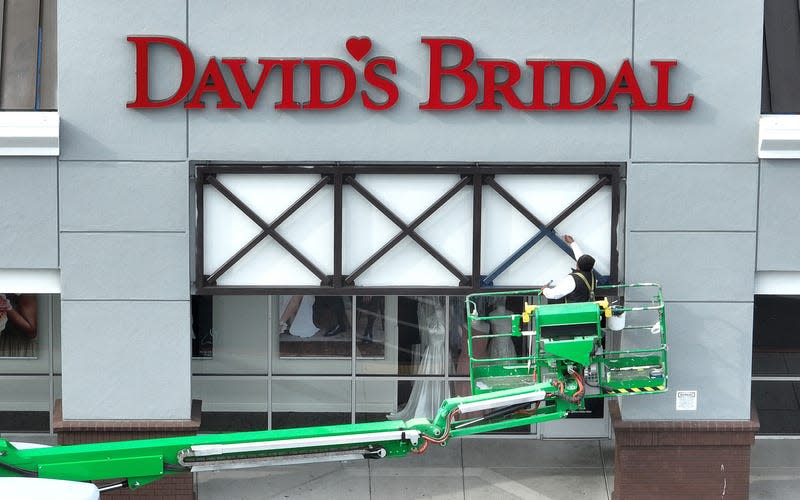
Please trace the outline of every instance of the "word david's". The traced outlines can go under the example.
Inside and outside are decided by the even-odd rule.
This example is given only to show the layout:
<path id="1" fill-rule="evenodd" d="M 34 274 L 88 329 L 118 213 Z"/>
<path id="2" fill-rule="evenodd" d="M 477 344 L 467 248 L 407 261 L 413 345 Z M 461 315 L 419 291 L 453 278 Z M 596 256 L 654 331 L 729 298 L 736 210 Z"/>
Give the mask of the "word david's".
<path id="1" fill-rule="evenodd" d="M 363 70 L 345 60 L 336 58 L 260 58 L 254 61 L 243 58 L 209 58 L 197 81 L 197 61 L 188 46 L 177 39 L 161 36 L 130 36 L 126 39 L 136 47 L 136 96 L 128 108 L 164 108 L 181 104 L 186 109 L 205 109 L 207 97 L 214 96 L 220 109 L 252 109 L 257 103 L 268 78 L 280 78 L 280 100 L 273 106 L 279 110 L 319 110 L 340 108 L 351 102 L 357 95 L 357 70 L 362 76 L 365 90 L 358 92 L 361 104 L 369 110 L 389 110 L 399 101 L 400 91 L 392 78 L 399 70 L 393 57 L 371 57 L 364 62 Z M 680 103 L 669 102 L 670 70 L 678 64 L 676 60 L 651 60 L 650 65 L 657 82 L 655 101 L 646 101 L 631 63 L 626 58 L 617 69 L 609 84 L 603 68 L 591 61 L 526 59 L 522 65 L 510 60 L 477 58 L 470 42 L 461 38 L 423 37 L 420 41 L 429 51 L 428 100 L 418 105 L 421 110 L 451 111 L 471 107 L 480 111 L 494 111 L 510 108 L 523 111 L 575 111 L 593 108 L 603 111 L 617 111 L 617 97 L 627 96 L 632 111 L 689 111 L 695 98 L 690 94 Z M 150 81 L 149 52 L 154 45 L 165 45 L 177 52 L 181 62 L 181 75 L 177 91 L 169 98 L 157 100 L 150 97 Z M 587 73 L 593 82 L 590 98 L 574 103 L 571 94 L 572 75 L 579 71 Z M 361 61 L 373 49 L 369 37 L 351 37 L 345 44 L 346 50 L 355 61 Z M 308 79 L 308 101 L 298 102 L 295 97 L 295 70 L 303 66 Z M 559 97 L 557 102 L 545 102 L 545 72 L 558 72 Z M 340 94 L 331 100 L 323 100 L 323 81 L 334 76 L 343 82 Z M 518 95 L 516 89 L 524 71 L 532 75 L 531 100 L 525 103 Z M 456 100 L 445 100 L 442 90 L 448 80 L 457 83 L 462 90 Z M 445 50 L 457 52 L 459 63 L 452 66 L 444 66 Z M 256 82 L 247 78 L 244 68 L 259 68 Z"/>

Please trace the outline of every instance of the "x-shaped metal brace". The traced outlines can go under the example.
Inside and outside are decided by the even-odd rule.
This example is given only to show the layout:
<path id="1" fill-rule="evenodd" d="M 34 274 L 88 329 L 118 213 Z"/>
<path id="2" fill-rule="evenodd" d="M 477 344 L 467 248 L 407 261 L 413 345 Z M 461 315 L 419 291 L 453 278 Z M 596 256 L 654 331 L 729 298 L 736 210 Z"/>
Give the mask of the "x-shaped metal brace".
<path id="1" fill-rule="evenodd" d="M 327 285 L 330 278 L 307 258 L 303 254 L 276 231 L 277 227 L 284 222 L 298 209 L 309 200 L 326 185 L 331 183 L 332 175 L 325 175 L 307 191 L 294 203 L 269 224 L 259 216 L 245 203 L 234 194 L 215 177 L 211 175 L 206 177 L 207 182 L 213 186 L 232 203 L 261 228 L 261 232 L 252 239 L 209 276 L 206 280 L 208 284 L 214 285 L 221 275 L 228 271 L 231 267 L 263 240 L 267 237 L 271 237 L 314 274 L 320 278 L 322 287 Z"/>
<path id="2" fill-rule="evenodd" d="M 485 176 L 483 182 L 489 185 L 503 198 L 539 229 L 537 233 L 487 275 L 481 277 L 481 287 L 491 287 L 495 278 L 501 274 L 543 238 L 548 237 L 569 256 L 573 257 L 571 247 L 556 234 L 555 227 L 562 222 L 579 207 L 588 200 L 604 186 L 611 184 L 611 179 L 604 175 L 592 186 L 547 224 L 545 224 L 525 207 L 496 181 L 493 176 Z M 598 281 L 607 277 L 601 276 L 595 271 Z"/>
<path id="3" fill-rule="evenodd" d="M 422 223 L 462 189 L 472 181 L 471 176 L 464 176 L 459 181 L 409 224 L 407 224 L 390 209 L 373 195 L 352 176 L 346 176 L 344 182 L 352 187 L 395 224 L 400 228 L 400 232 L 387 242 L 347 276 L 344 281 L 345 285 L 351 286 L 359 276 L 396 245 L 407 236 L 411 238 L 459 280 L 459 286 L 468 286 L 471 282 L 469 277 L 463 273 L 415 231 Z"/>

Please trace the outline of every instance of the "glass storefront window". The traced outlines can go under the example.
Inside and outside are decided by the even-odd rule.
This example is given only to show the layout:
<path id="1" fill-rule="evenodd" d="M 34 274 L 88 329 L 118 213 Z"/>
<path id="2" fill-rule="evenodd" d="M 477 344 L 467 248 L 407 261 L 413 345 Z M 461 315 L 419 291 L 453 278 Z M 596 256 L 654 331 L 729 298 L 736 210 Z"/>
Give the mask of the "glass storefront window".
<path id="1" fill-rule="evenodd" d="M 351 348 L 352 330 L 351 320 L 352 312 L 352 297 L 295 295 L 293 296 L 280 296 L 278 307 L 279 354 L 281 358 L 349 358 L 352 354 Z"/>
<path id="2" fill-rule="evenodd" d="M 235 430 L 238 421 L 244 429 L 256 428 L 267 421 L 275 428 L 434 417 L 444 398 L 470 395 L 466 316 L 464 296 L 311 296 L 307 295 L 253 296 L 219 295 L 210 300 L 193 300 L 193 307 L 211 307 L 210 313 L 193 311 L 193 338 L 211 338 L 206 342 L 194 342 L 200 349 L 193 360 L 193 395 L 201 398 L 212 425 L 207 430 Z M 521 348 L 509 338 L 509 342 L 484 342 L 481 352 L 485 355 L 503 349 L 516 351 Z M 504 307 L 521 309 L 521 304 L 486 302 L 487 312 L 499 311 Z M 488 332 L 505 326 L 487 324 Z"/>
<path id="3" fill-rule="evenodd" d="M 38 337 L 38 300 L 35 294 L 22 294 L 9 293 L 0 295 L 0 357 L 21 358 L 37 358 L 39 342 Z"/>
<path id="4" fill-rule="evenodd" d="M 753 352 L 753 375 L 778 376 L 800 376 L 800 321 L 796 313 L 800 306 L 800 296 L 757 295 L 754 299 Z"/>
<path id="5" fill-rule="evenodd" d="M 360 296 L 355 298 L 357 306 L 356 323 L 357 352 L 356 373 L 360 375 L 394 375 L 406 377 L 427 376 L 444 376 L 446 361 L 448 322 L 447 299 L 442 296 L 410 296 L 368 297 Z"/>
<path id="6" fill-rule="evenodd" d="M 754 300 L 753 322 L 752 397 L 758 412 L 761 425 L 759 434 L 800 434 L 800 324 L 796 312 L 800 305 L 800 295 L 755 295 Z"/>
<path id="7" fill-rule="evenodd" d="M 13 432 L 47 432 L 50 428 L 50 419 L 54 399 L 60 396 L 58 387 L 60 368 L 60 330 L 59 313 L 60 304 L 58 295 L 18 293 L 0 293 L 0 396 L 0 431 Z"/>

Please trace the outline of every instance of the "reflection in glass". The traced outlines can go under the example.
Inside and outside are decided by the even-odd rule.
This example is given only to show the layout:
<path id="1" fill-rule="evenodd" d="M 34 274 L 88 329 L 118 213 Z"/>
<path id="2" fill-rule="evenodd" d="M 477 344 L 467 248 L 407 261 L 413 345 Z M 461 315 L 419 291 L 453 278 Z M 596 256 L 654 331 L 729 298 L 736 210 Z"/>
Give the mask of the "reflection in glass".
<path id="1" fill-rule="evenodd" d="M 37 296 L 32 294 L 9 294 L 0 294 L 0 357 L 36 357 L 38 352 L 37 327 Z"/>
<path id="2" fill-rule="evenodd" d="M 359 357 L 383 358 L 385 354 L 385 349 L 386 333 L 385 328 L 386 324 L 385 317 L 385 297 L 379 296 L 357 296 L 356 301 L 356 334 L 358 342 Z"/>
<path id="3" fill-rule="evenodd" d="M 213 296 L 208 296 L 192 295 L 191 302 L 192 352 L 192 356 L 196 358 L 209 358 L 213 356 L 213 339 L 212 335 L 213 317 Z"/>
<path id="4" fill-rule="evenodd" d="M 349 357 L 351 353 L 351 333 L 350 320 L 352 302 L 351 297 L 329 296 L 296 295 L 292 296 L 280 296 L 279 305 L 279 327 L 280 337 L 279 348 L 281 357 Z"/>
<path id="5" fill-rule="evenodd" d="M 796 313 L 800 304 L 800 296 L 782 295 L 756 295 L 754 299 L 753 336 L 753 374 L 771 376 L 795 376 L 800 375 L 800 322 Z"/>
<path id="6" fill-rule="evenodd" d="M 421 297 L 416 297 L 417 307 L 417 314 L 421 343 L 424 347 L 415 375 L 440 375 L 444 373 L 445 363 L 445 342 L 447 329 L 445 301 L 444 297 Z M 386 416 L 393 420 L 406 420 L 417 417 L 433 418 L 443 400 L 449 397 L 449 391 L 442 381 L 432 380 L 419 380 L 414 383 L 408 400 L 402 409 Z"/>

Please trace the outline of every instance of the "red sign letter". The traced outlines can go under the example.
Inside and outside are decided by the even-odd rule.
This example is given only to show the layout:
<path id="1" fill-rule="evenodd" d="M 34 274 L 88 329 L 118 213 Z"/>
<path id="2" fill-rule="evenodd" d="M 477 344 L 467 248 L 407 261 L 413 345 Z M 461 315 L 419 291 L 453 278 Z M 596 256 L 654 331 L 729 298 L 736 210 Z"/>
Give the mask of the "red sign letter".
<path id="1" fill-rule="evenodd" d="M 421 42 L 430 46 L 430 69 L 429 98 L 427 102 L 420 104 L 419 108 L 423 110 L 450 110 L 463 108 L 471 104 L 477 95 L 478 89 L 476 79 L 467 69 L 472 63 L 474 59 L 474 51 L 470 43 L 466 40 L 454 38 L 422 38 Z M 455 102 L 443 102 L 441 94 L 442 77 L 449 76 L 461 80 L 464 85 L 464 94 L 461 99 Z M 455 46 L 461 51 L 460 63 L 452 67 L 442 67 L 442 52 L 444 46 Z"/>
<path id="2" fill-rule="evenodd" d="M 338 59 L 305 59 L 303 62 L 310 68 L 310 98 L 309 102 L 303 104 L 303 109 L 330 109 L 339 107 L 347 103 L 352 98 L 355 93 L 356 87 L 356 78 L 353 70 L 349 64 L 342 60 Z M 331 101 L 322 101 L 321 94 L 321 80 L 323 67 L 331 67 L 337 69 L 342 74 L 344 84 L 341 96 L 335 100 Z"/>
<path id="3" fill-rule="evenodd" d="M 554 61 L 542 60 L 526 60 L 526 64 L 532 68 L 532 101 L 528 109 L 534 111 L 545 111 L 553 108 L 544 101 L 544 94 L 545 74 L 546 68 L 554 65 Z"/>
<path id="4" fill-rule="evenodd" d="M 200 78 L 198 86 L 191 101 L 183 106 L 188 109 L 194 109 L 205 108 L 205 104 L 202 100 L 203 95 L 207 93 L 216 93 L 219 98 L 216 107 L 220 109 L 237 109 L 241 107 L 240 103 L 233 100 L 227 87 L 221 72 L 219 65 L 214 57 L 211 57 L 203 73 Z"/>
<path id="5" fill-rule="evenodd" d="M 657 97 L 657 101 L 653 107 L 648 109 L 660 111 L 683 111 L 690 110 L 693 103 L 694 97 L 691 93 L 681 104 L 669 104 L 669 72 L 672 67 L 677 66 L 678 62 L 674 60 L 660 61 L 652 60 L 651 65 L 657 68 L 658 72 Z"/>
<path id="6" fill-rule="evenodd" d="M 365 90 L 360 91 L 363 105 L 368 109 L 377 110 L 383 110 L 391 108 L 397 101 L 399 97 L 399 91 L 395 83 L 388 78 L 379 75 L 376 71 L 376 66 L 383 66 L 387 67 L 391 74 L 397 74 L 396 62 L 393 58 L 381 57 L 369 59 L 365 67 L 364 74 L 366 82 L 387 94 L 387 100 L 383 102 L 377 102 L 371 99 Z"/>
<path id="7" fill-rule="evenodd" d="M 135 45 L 136 53 L 136 100 L 127 103 L 127 108 L 164 108 L 175 104 L 187 96 L 192 86 L 195 72 L 195 63 L 191 51 L 184 43 L 174 38 L 161 36 L 130 36 L 126 39 Z M 149 61 L 148 52 L 151 44 L 162 44 L 167 45 L 175 49 L 180 57 L 182 69 L 181 74 L 181 81 L 178 89 L 174 95 L 166 99 L 160 100 L 151 100 L 149 96 Z"/>
<path id="8" fill-rule="evenodd" d="M 572 111 L 588 109 L 596 105 L 601 99 L 605 91 L 606 83 L 605 75 L 600 67 L 593 62 L 587 61 L 573 60 L 575 61 L 556 61 L 555 64 L 560 70 L 560 90 L 559 103 L 551 109 L 558 111 Z M 581 103 L 573 103 L 571 100 L 571 75 L 574 68 L 584 69 L 590 73 L 593 79 L 593 91 L 591 97 L 587 100 Z"/>
<path id="9" fill-rule="evenodd" d="M 609 111 L 616 111 L 618 108 L 614 101 L 619 94 L 629 94 L 631 101 L 630 110 L 648 110 L 652 108 L 645 101 L 630 62 L 628 59 L 624 60 L 616 77 L 605 99 L 605 102 L 597 107 L 598 110 Z"/>
<path id="10" fill-rule="evenodd" d="M 242 67 L 246 64 L 246 58 L 232 58 L 230 59 L 222 59 L 222 63 L 228 67 L 233 75 L 243 100 L 248 109 L 252 109 L 257 101 L 270 72 L 277 66 L 281 68 L 283 85 L 281 101 L 275 104 L 275 109 L 300 109 L 300 105 L 293 100 L 293 68 L 300 63 L 300 59 L 274 59 L 260 58 L 257 63 L 263 66 L 255 87 L 251 88 Z"/>
<path id="11" fill-rule="evenodd" d="M 478 59 L 477 64 L 483 69 L 484 77 L 483 100 L 477 104 L 476 109 L 481 110 L 501 110 L 503 105 L 495 100 L 496 93 L 500 93 L 512 108 L 517 109 L 526 109 L 526 105 L 520 101 L 512 87 L 519 81 L 521 74 L 519 67 L 515 62 L 506 60 L 498 60 Z M 502 69 L 506 71 L 508 75 L 507 80 L 498 83 L 496 74 L 498 69 Z"/>

